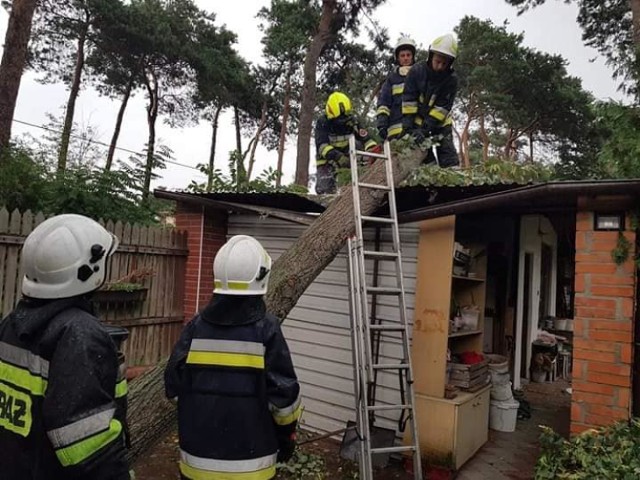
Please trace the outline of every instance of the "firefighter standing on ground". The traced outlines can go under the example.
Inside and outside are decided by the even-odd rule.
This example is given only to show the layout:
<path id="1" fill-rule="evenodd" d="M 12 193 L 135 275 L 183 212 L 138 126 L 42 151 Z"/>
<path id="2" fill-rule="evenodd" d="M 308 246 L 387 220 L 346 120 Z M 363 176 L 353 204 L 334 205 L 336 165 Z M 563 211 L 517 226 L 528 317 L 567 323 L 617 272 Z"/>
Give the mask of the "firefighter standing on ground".
<path id="1" fill-rule="evenodd" d="M 410 38 L 404 37 L 399 40 L 396 46 L 394 52 L 395 61 L 397 65 L 385 80 L 378 97 L 377 112 L 377 128 L 380 136 L 383 140 L 387 139 L 391 140 L 402 136 L 403 126 L 402 99 L 403 95 L 405 79 L 415 61 L 416 47 L 415 42 Z"/>
<path id="2" fill-rule="evenodd" d="M 168 398 L 177 398 L 180 451 L 180 471 L 183 479 L 225 480 L 238 477 L 265 480 L 275 477 L 275 462 L 289 460 L 295 448 L 295 431 L 300 412 L 299 387 L 288 348 L 277 319 L 266 312 L 263 296 L 267 289 L 272 260 L 256 239 L 239 234 L 231 238 L 217 253 L 214 263 L 215 286 L 213 299 L 185 328 L 173 351 L 165 372 L 165 387 Z"/>
<path id="3" fill-rule="evenodd" d="M 373 140 L 366 129 L 360 128 L 357 119 L 353 116 L 351 101 L 344 93 L 334 92 L 329 96 L 325 108 L 325 114 L 318 119 L 315 126 L 315 140 L 317 153 L 316 164 L 316 194 L 332 194 L 336 192 L 336 169 L 341 168 L 350 168 L 349 153 L 349 139 L 351 135 L 355 135 L 357 148 L 372 152 L 377 146 L 377 142 Z"/>
<path id="4" fill-rule="evenodd" d="M 442 139 L 436 149 L 438 165 L 442 167 L 451 167 L 459 164 L 459 159 L 453 143 L 451 113 L 458 85 L 458 79 L 453 69 L 453 64 L 458 53 L 458 44 L 453 34 L 447 34 L 435 39 L 429 48 L 429 53 L 427 61 L 414 65 L 405 80 L 402 104 L 403 124 L 405 132 L 413 136 L 418 143 L 422 142 L 427 136 L 442 135 Z M 424 163 L 431 163 L 436 161 L 432 149 L 430 149 Z"/>
<path id="5" fill-rule="evenodd" d="M 116 348 L 108 333 L 93 314 L 88 295 L 102 285 L 106 276 L 107 258 L 117 249 L 118 239 L 93 220 L 79 215 L 60 215 L 44 221 L 27 237 L 22 250 L 22 266 L 25 273 L 22 282 L 23 298 L 15 309 L 0 324 L 0 477 L 7 480 L 66 480 L 70 479 L 111 480 L 129 479 L 125 442 L 126 381 L 119 370 Z"/>

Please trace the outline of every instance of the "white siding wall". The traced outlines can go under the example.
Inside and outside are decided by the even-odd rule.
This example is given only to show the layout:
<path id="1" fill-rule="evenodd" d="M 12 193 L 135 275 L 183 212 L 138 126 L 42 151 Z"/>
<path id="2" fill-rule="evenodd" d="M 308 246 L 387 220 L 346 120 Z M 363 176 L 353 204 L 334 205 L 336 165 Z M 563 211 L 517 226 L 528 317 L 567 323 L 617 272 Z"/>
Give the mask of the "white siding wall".
<path id="1" fill-rule="evenodd" d="M 301 383 L 305 409 L 302 420 L 307 428 L 320 431 L 333 431 L 344 427 L 347 420 L 355 420 L 353 386 L 353 374 L 348 297 L 347 258 L 344 249 L 306 291 L 283 325 L 283 330 L 292 354 L 297 374 Z M 306 227 L 273 218 L 262 218 L 252 215 L 231 215 L 229 219 L 229 235 L 244 234 L 257 237 L 275 261 L 299 237 Z M 400 228 L 407 307 L 407 317 L 412 323 L 415 291 L 418 229 L 414 224 Z M 379 403 L 400 403 L 399 384 L 397 372 L 379 373 L 377 395 Z M 398 336 L 388 335 L 383 338 L 381 350 L 381 363 L 399 362 L 402 356 L 401 345 Z M 378 318 L 398 320 L 397 299 L 380 297 L 377 312 Z M 380 262 L 379 285 L 395 285 L 395 267 L 393 262 Z M 386 413 L 386 418 L 379 417 L 378 426 L 395 428 L 399 413 L 392 411 Z M 390 229 L 384 229 L 382 236 L 383 250 L 391 250 Z M 370 241 L 367 249 L 373 249 L 373 228 L 365 234 Z M 370 262 L 367 271 L 370 275 L 374 268 Z"/>

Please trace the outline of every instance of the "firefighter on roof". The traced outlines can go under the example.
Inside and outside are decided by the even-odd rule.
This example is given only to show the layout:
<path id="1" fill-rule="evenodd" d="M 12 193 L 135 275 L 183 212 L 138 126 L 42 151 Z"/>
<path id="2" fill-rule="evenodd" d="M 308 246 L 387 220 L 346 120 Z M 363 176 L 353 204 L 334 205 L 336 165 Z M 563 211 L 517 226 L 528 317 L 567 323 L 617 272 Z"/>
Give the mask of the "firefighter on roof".
<path id="1" fill-rule="evenodd" d="M 336 169 L 341 168 L 349 168 L 349 137 L 355 134 L 357 149 L 371 151 L 376 150 L 377 142 L 373 140 L 366 129 L 360 128 L 357 119 L 353 116 L 351 101 L 343 92 L 333 92 L 326 101 L 325 112 L 317 121 L 315 127 L 315 140 L 317 153 L 316 162 L 316 194 L 331 194 L 336 192 Z"/>
<path id="2" fill-rule="evenodd" d="M 218 252 L 214 261 L 215 286 L 213 299 L 185 328 L 172 353 L 165 372 L 165 387 L 168 398 L 177 398 L 180 453 L 180 471 L 183 479 L 200 480 L 256 479 L 265 480 L 274 478 L 276 461 L 286 462 L 294 452 L 296 428 L 301 409 L 299 387 L 288 348 L 277 319 L 266 312 L 263 296 L 267 290 L 272 260 L 256 239 L 240 234 L 231 238 Z"/>
<path id="3" fill-rule="evenodd" d="M 385 80 L 378 97 L 377 112 L 377 127 L 380 137 L 384 140 L 397 138 L 401 136 L 403 129 L 402 99 L 405 79 L 415 61 L 416 47 L 415 43 L 410 37 L 402 37 L 398 42 L 395 48 L 394 53 L 395 61 L 397 65 Z"/>
<path id="4" fill-rule="evenodd" d="M 459 159 L 453 143 L 451 112 L 458 86 L 458 79 L 453 69 L 453 64 L 458 53 L 458 45 L 454 35 L 447 34 L 435 39 L 429 47 L 429 53 L 427 61 L 414 65 L 406 78 L 405 82 L 402 102 L 403 124 L 405 132 L 413 136 L 418 143 L 431 136 L 442 136 L 436 151 L 438 164 L 442 167 L 451 167 L 459 164 Z M 433 153 L 433 149 L 430 149 L 424 163 L 436 162 L 436 158 Z"/>

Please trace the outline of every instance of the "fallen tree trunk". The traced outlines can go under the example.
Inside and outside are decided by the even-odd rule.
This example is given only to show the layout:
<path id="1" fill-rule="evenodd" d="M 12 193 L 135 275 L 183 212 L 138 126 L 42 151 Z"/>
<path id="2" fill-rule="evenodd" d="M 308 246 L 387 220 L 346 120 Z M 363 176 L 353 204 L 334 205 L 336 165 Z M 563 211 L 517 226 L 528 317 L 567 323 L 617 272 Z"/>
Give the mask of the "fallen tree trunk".
<path id="1" fill-rule="evenodd" d="M 345 187 L 342 192 L 327 208 L 323 214 L 306 229 L 302 235 L 273 265 L 266 302 L 269 311 L 284 320 L 304 292 L 314 280 L 335 257 L 355 230 L 353 204 L 351 187 Z M 165 398 L 163 377 L 166 361 L 161 363 L 132 383 L 129 394 L 129 407 L 128 416 L 132 445 L 129 452 L 129 458 L 132 462 L 165 434 L 175 423 L 176 414 L 174 405 Z M 397 186 L 418 166 L 425 155 L 423 151 L 416 149 L 394 154 L 394 182 Z M 361 207 L 363 215 L 370 215 L 384 203 L 385 193 L 379 190 L 361 189 Z M 361 182 L 376 184 L 387 183 L 383 162 L 377 160 L 362 177 Z"/>

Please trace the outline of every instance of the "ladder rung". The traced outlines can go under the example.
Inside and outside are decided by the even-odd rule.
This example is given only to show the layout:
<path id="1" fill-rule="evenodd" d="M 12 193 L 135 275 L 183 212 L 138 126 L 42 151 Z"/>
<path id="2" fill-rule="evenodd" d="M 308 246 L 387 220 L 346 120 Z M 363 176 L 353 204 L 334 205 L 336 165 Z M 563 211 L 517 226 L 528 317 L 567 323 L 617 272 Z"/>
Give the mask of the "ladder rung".
<path id="1" fill-rule="evenodd" d="M 367 293 L 371 294 L 384 295 L 400 295 L 401 293 L 401 289 L 397 288 L 389 287 L 379 287 L 367 286 L 366 289 L 367 289 Z"/>
<path id="2" fill-rule="evenodd" d="M 397 405 L 383 405 L 367 406 L 367 410 L 370 411 L 379 411 L 398 410 L 402 409 L 403 410 L 409 410 L 413 409 L 412 405 L 406 404 L 399 404 Z"/>
<path id="3" fill-rule="evenodd" d="M 356 155 L 361 156 L 365 156 L 375 158 L 380 158 L 385 159 L 387 158 L 385 154 L 383 153 L 378 153 L 356 150 Z"/>
<path id="4" fill-rule="evenodd" d="M 390 191 L 391 189 L 389 186 L 385 185 L 378 184 L 362 183 L 358 183 L 358 186 L 364 188 L 375 189 L 379 190 Z"/>
<path id="5" fill-rule="evenodd" d="M 391 224 L 395 223 L 394 220 L 395 219 L 382 217 L 368 216 L 362 216 L 362 221 L 365 221 L 377 223 Z"/>
<path id="6" fill-rule="evenodd" d="M 388 447 L 372 448 L 371 451 L 372 454 L 391 453 L 407 452 L 412 451 L 416 451 L 416 446 L 397 446 L 395 447 Z"/>
<path id="7" fill-rule="evenodd" d="M 383 260 L 394 260 L 398 258 L 398 254 L 394 252 L 371 251 L 366 250 L 362 252 L 366 258 L 378 259 Z"/>
<path id="8" fill-rule="evenodd" d="M 404 370 L 409 369 L 409 365 L 407 364 L 374 364 L 372 365 L 375 370 L 382 370 L 391 369 Z"/>
<path id="9" fill-rule="evenodd" d="M 400 325 L 387 325 L 373 324 L 368 327 L 372 330 L 385 331 L 400 331 L 404 332 L 405 331 L 405 327 Z"/>

